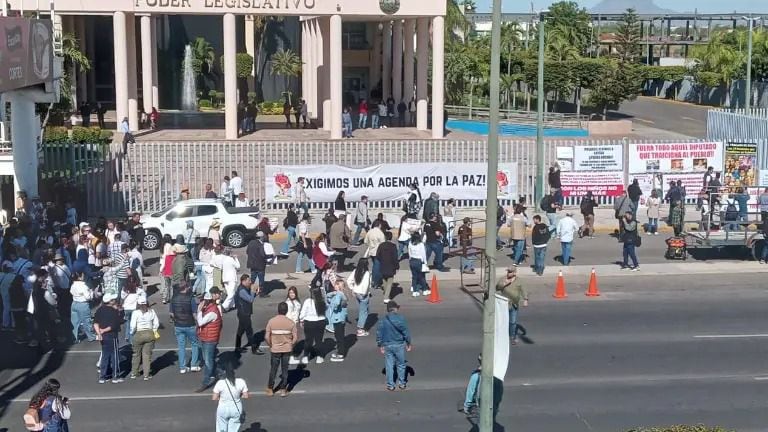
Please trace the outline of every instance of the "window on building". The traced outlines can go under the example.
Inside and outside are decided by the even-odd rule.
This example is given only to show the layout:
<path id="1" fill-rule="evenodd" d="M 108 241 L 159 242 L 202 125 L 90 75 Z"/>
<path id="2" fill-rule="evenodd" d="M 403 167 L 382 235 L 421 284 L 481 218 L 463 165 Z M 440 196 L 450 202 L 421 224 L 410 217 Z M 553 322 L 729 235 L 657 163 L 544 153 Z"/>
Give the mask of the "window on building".
<path id="1" fill-rule="evenodd" d="M 366 23 L 349 22 L 351 23 L 342 23 L 342 39 L 343 49 L 348 50 L 365 50 L 369 49 L 369 44 L 367 38 L 367 34 Z"/>

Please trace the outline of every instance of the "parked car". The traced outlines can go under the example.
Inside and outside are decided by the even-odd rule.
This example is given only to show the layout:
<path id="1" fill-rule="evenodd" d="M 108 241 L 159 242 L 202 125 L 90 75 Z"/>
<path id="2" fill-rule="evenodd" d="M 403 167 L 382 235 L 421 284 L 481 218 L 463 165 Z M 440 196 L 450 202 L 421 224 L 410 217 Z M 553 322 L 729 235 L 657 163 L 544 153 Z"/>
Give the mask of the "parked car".
<path id="1" fill-rule="evenodd" d="M 177 202 L 158 212 L 141 216 L 141 222 L 145 230 L 143 245 L 145 249 L 152 250 L 159 248 L 163 235 L 168 234 L 173 238 L 185 231 L 187 221 L 193 221 L 195 229 L 199 232 L 201 237 L 205 237 L 213 220 L 217 219 L 221 225 L 220 229 L 222 241 L 225 245 L 236 248 L 245 246 L 249 237 L 254 235 L 261 216 L 259 206 L 237 208 L 233 207 L 226 207 L 219 199 L 191 199 Z"/>

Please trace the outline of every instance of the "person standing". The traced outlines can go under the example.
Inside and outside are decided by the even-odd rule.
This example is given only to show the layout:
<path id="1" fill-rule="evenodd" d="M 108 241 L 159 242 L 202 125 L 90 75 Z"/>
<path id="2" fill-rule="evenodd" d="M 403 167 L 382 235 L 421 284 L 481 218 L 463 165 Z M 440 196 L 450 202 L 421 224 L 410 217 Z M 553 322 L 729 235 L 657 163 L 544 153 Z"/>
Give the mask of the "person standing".
<path id="1" fill-rule="evenodd" d="M 549 226 L 550 231 L 554 233 L 556 230 L 558 223 L 558 217 L 557 212 L 560 208 L 556 200 L 556 195 L 557 191 L 553 190 L 550 191 L 550 194 L 543 196 L 539 204 L 540 208 L 545 212 L 548 220 Z"/>
<path id="2" fill-rule="evenodd" d="M 369 106 L 369 108 L 371 119 L 371 128 L 374 129 L 378 129 L 379 127 L 379 114 L 380 116 L 379 110 L 381 105 L 379 104 L 374 103 Z"/>
<path id="3" fill-rule="evenodd" d="M 326 299 L 328 310 L 328 317 L 329 323 L 333 328 L 334 334 L 336 341 L 336 353 L 331 355 L 331 362 L 344 362 L 347 352 L 347 348 L 345 338 L 345 328 L 348 312 L 348 301 L 346 296 L 343 291 L 346 283 L 341 279 L 337 279 L 333 284 L 333 291 L 327 294 Z"/>
<path id="4" fill-rule="evenodd" d="M 684 215 L 683 206 L 682 202 L 678 200 L 672 203 L 672 208 L 670 212 L 669 221 L 670 224 L 673 228 L 675 237 L 679 237 L 683 231 L 684 219 Z"/>
<path id="5" fill-rule="evenodd" d="M 302 218 L 309 218 L 309 198 L 306 192 L 305 185 L 305 177 L 298 177 L 295 188 L 296 198 L 295 196 L 297 208 L 303 210 Z"/>
<path id="6" fill-rule="evenodd" d="M 239 196 L 240 193 L 244 192 L 243 187 L 243 179 L 239 176 L 237 171 L 232 171 L 231 173 L 232 177 L 229 183 L 232 193 L 232 197 Z"/>
<path id="7" fill-rule="evenodd" d="M 634 179 L 632 183 L 629 186 L 627 190 L 629 198 L 632 204 L 632 209 L 633 217 L 636 218 L 637 209 L 639 208 L 639 202 L 640 198 L 643 194 L 643 193 L 639 185 L 638 179 Z"/>
<path id="8" fill-rule="evenodd" d="M 748 215 L 749 209 L 748 202 L 750 198 L 748 191 L 742 187 L 738 187 L 736 191 L 734 198 L 738 204 L 738 211 L 739 231 L 747 230 L 748 226 L 747 222 L 749 221 Z"/>
<path id="9" fill-rule="evenodd" d="M 425 221 L 429 221 L 432 215 L 439 215 L 439 195 L 433 191 L 428 198 L 424 200 L 423 207 L 423 218 Z"/>
<path id="10" fill-rule="evenodd" d="M 398 126 L 401 127 L 405 127 L 406 125 L 406 118 L 407 106 L 404 100 L 402 100 L 398 103 L 397 107 L 398 117 Z"/>
<path id="11" fill-rule="evenodd" d="M 383 301 L 386 305 L 391 299 L 391 290 L 394 278 L 399 268 L 399 260 L 397 247 L 392 241 L 393 235 L 388 231 L 384 233 L 386 241 L 380 244 L 377 249 L 376 258 L 379 265 L 379 271 L 384 292 Z"/>
<path id="12" fill-rule="evenodd" d="M 369 307 L 371 294 L 370 290 L 371 286 L 371 274 L 368 270 L 368 261 L 364 258 L 359 260 L 354 272 L 350 274 L 347 280 L 347 285 L 355 295 L 358 302 L 357 337 L 363 337 L 369 335 L 365 327 L 369 312 Z"/>
<path id="13" fill-rule="evenodd" d="M 300 102 L 299 110 L 301 118 L 303 123 L 303 127 L 304 129 L 308 128 L 309 124 L 308 117 L 308 109 L 306 101 L 303 99 L 301 99 Z M 297 121 L 297 129 L 298 127 L 298 119 Z"/>
<path id="14" fill-rule="evenodd" d="M 224 311 L 228 311 L 234 308 L 236 285 L 238 282 L 238 272 L 240 268 L 240 263 L 237 257 L 232 255 L 232 251 L 229 247 L 225 247 L 221 255 L 214 256 L 214 261 L 222 271 L 222 284 L 226 293 L 226 297 L 224 301 L 221 305 Z"/>
<path id="15" fill-rule="evenodd" d="M 341 190 L 338 193 L 336 198 L 334 202 L 334 213 L 337 218 L 341 218 L 342 215 L 346 216 L 347 210 L 347 204 L 345 200 L 345 191 Z"/>
<path id="16" fill-rule="evenodd" d="M 582 237 L 594 238 L 595 231 L 594 224 L 595 217 L 594 210 L 598 205 L 593 195 L 592 191 L 587 191 L 586 195 L 582 199 L 580 205 L 580 211 L 584 220 L 584 224 L 579 231 L 579 236 Z"/>
<path id="17" fill-rule="evenodd" d="M 159 326 L 159 320 L 154 310 L 148 307 L 146 295 L 138 298 L 138 308 L 131 316 L 131 321 L 130 328 L 133 335 L 132 340 L 132 368 L 130 378 L 136 379 L 139 372 L 139 365 L 143 365 L 143 380 L 147 381 L 151 379 L 151 359 L 155 341 L 157 338 Z"/>
<path id="18" fill-rule="evenodd" d="M 632 271 L 639 271 L 639 265 L 635 251 L 635 247 L 640 243 L 637 223 L 633 218 L 632 212 L 625 213 L 624 221 L 623 248 L 623 258 L 622 269 L 629 269 Z M 628 258 L 631 258 L 633 263 L 633 267 L 629 267 L 628 262 Z"/>
<path id="19" fill-rule="evenodd" d="M 647 207 L 648 227 L 647 235 L 658 235 L 658 222 L 660 215 L 660 206 L 661 202 L 656 190 L 652 190 L 651 194 L 646 203 Z"/>
<path id="20" fill-rule="evenodd" d="M 225 366 L 224 376 L 214 384 L 212 400 L 218 401 L 216 416 L 216 432 L 238 432 L 241 428 L 244 415 L 242 399 L 249 399 L 249 391 L 246 382 L 240 378 L 236 378 L 233 366 L 229 362 Z"/>
<path id="21" fill-rule="evenodd" d="M 288 257 L 289 255 L 291 243 L 296 240 L 296 230 L 299 223 L 298 216 L 294 209 L 294 204 L 289 204 L 286 216 L 283 222 L 283 226 L 286 230 L 287 236 L 282 248 L 280 255 L 284 257 Z"/>
<path id="22" fill-rule="evenodd" d="M 343 108 L 342 116 L 343 136 L 345 138 L 353 138 L 352 131 L 353 128 L 351 114 L 348 107 Z"/>
<path id="23" fill-rule="evenodd" d="M 761 215 L 761 221 L 764 222 L 768 219 L 768 186 L 763 191 L 758 198 L 758 204 Z"/>
<path id="24" fill-rule="evenodd" d="M 234 197 L 233 190 L 231 186 L 231 181 L 229 176 L 224 176 L 224 177 L 220 186 L 220 196 L 226 206 L 234 206 Z"/>
<path id="25" fill-rule="evenodd" d="M 323 293 L 321 287 L 311 287 L 308 299 L 304 300 L 299 316 L 299 321 L 304 330 L 305 337 L 304 352 L 300 363 L 307 365 L 312 355 L 316 356 L 316 364 L 320 364 L 324 362 L 323 357 L 319 351 L 319 347 L 322 342 L 323 336 L 327 322 L 326 316 L 327 306 L 323 297 Z"/>
<path id="26" fill-rule="evenodd" d="M 175 255 L 172 264 L 172 269 L 171 286 L 176 286 L 183 282 L 188 283 L 190 282 L 190 274 L 195 274 L 195 267 L 194 262 L 190 256 L 188 247 L 184 244 L 177 243 L 173 247 L 173 251 Z M 167 297 L 163 303 L 163 304 L 167 303 Z"/>
<path id="27" fill-rule="evenodd" d="M 135 139 L 130 129 L 128 118 L 124 117 L 121 123 L 120 128 L 120 132 L 123 133 L 123 137 L 122 144 L 124 153 L 127 153 L 127 144 L 135 144 Z"/>
<path id="28" fill-rule="evenodd" d="M 358 125 L 358 129 L 364 129 L 367 127 L 368 111 L 368 104 L 365 98 L 361 99 L 358 107 L 359 115 Z"/>
<path id="29" fill-rule="evenodd" d="M 542 276 L 544 271 L 547 247 L 549 241 L 551 237 L 551 232 L 546 224 L 542 222 L 541 216 L 537 215 L 534 215 L 533 220 L 534 225 L 533 226 L 531 235 L 534 252 L 534 271 L 538 276 Z"/>
<path id="30" fill-rule="evenodd" d="M 437 213 L 432 213 L 424 227 L 426 242 L 426 259 L 425 264 L 429 259 L 433 252 L 436 255 L 432 266 L 437 270 L 442 272 L 449 270 L 444 265 L 443 253 L 444 247 L 443 241 L 444 235 L 443 236 L 444 230 L 442 224 L 439 222 Z"/>
<path id="31" fill-rule="evenodd" d="M 177 346 L 179 373 L 184 374 L 191 370 L 193 372 L 197 372 L 201 370 L 199 363 L 199 352 L 200 346 L 196 331 L 195 311 L 197 310 L 197 305 L 194 297 L 188 284 L 184 283 L 179 285 L 170 302 L 170 318 L 174 325 L 174 334 L 177 342 Z M 190 369 L 186 365 L 186 347 L 188 341 L 191 348 L 191 356 Z"/>
<path id="32" fill-rule="evenodd" d="M 107 110 L 99 101 L 96 106 L 96 111 L 98 124 L 100 129 L 106 129 L 105 120 L 105 114 Z"/>
<path id="33" fill-rule="evenodd" d="M 271 351 L 271 365 L 266 395 L 270 396 L 274 395 L 276 374 L 279 366 L 281 371 L 281 379 L 277 388 L 280 389 L 280 396 L 283 397 L 287 396 L 287 380 L 288 376 L 289 360 L 298 336 L 297 331 L 296 323 L 286 316 L 288 311 L 288 305 L 284 302 L 280 302 L 277 309 L 278 314 L 269 320 L 266 326 L 265 335 L 265 340 Z"/>
<path id="34" fill-rule="evenodd" d="M 475 267 L 474 262 L 476 259 L 476 255 L 472 249 L 473 243 L 473 234 L 471 224 L 471 220 L 469 217 L 465 217 L 461 226 L 459 227 L 458 232 L 459 245 L 462 251 L 460 258 L 460 267 L 463 274 L 475 274 Z"/>
<path id="35" fill-rule="evenodd" d="M 257 231 L 255 238 L 250 241 L 246 249 L 247 261 L 247 266 L 251 272 L 251 280 L 254 282 L 258 282 L 259 287 L 262 288 L 265 282 L 265 272 L 267 264 L 267 258 L 264 246 L 264 240 L 265 234 L 261 231 Z"/>
<path id="36" fill-rule="evenodd" d="M 528 307 L 528 294 L 518 279 L 516 266 L 507 267 L 506 276 L 500 279 L 496 285 L 496 293 L 508 299 L 509 313 L 509 329 L 510 345 L 517 345 L 517 317 L 519 308 L 522 302 L 523 307 Z"/>
<path id="37" fill-rule="evenodd" d="M 523 254 L 525 249 L 526 229 L 527 222 L 520 207 L 515 206 L 513 216 L 509 219 L 510 233 L 510 239 L 513 243 L 513 248 L 514 252 L 513 261 L 516 265 L 520 265 L 523 260 Z"/>
<path id="38" fill-rule="evenodd" d="M 623 236 L 624 228 L 624 219 L 623 215 L 629 212 L 634 214 L 633 203 L 628 196 L 627 191 L 624 191 L 621 197 L 616 199 L 614 202 L 614 213 L 615 217 L 618 222 L 619 226 L 618 236 L 620 240 Z"/>
<path id="39" fill-rule="evenodd" d="M 344 271 L 344 267 L 346 256 L 348 250 L 350 237 L 350 231 L 346 223 L 346 214 L 342 213 L 337 221 L 331 226 L 330 235 L 330 240 L 331 246 L 335 252 L 334 255 L 337 262 L 339 271 Z"/>
<path id="40" fill-rule="evenodd" d="M 548 177 L 548 184 L 550 189 L 551 189 L 554 201 L 559 207 L 562 207 L 563 203 L 562 187 L 561 178 L 561 170 L 558 162 L 556 161 L 552 163 L 552 164 L 549 170 Z"/>
<path id="41" fill-rule="evenodd" d="M 216 351 L 220 338 L 222 327 L 222 315 L 218 304 L 221 298 L 221 292 L 219 288 L 214 286 L 205 294 L 203 302 L 200 303 L 197 309 L 197 332 L 201 347 L 202 354 L 202 358 L 204 365 L 202 382 L 201 387 L 196 390 L 197 394 L 204 391 L 215 381 L 216 361 Z"/>
<path id="42" fill-rule="evenodd" d="M 303 273 L 303 268 L 302 263 L 304 260 L 308 261 L 310 273 L 315 273 L 316 269 L 315 265 L 312 259 L 313 243 L 309 233 L 310 222 L 309 219 L 309 215 L 304 215 L 297 228 L 298 239 L 296 245 L 297 256 L 295 268 L 295 273 Z"/>
<path id="43" fill-rule="evenodd" d="M 384 232 L 381 228 L 381 221 L 377 219 L 377 220 L 373 222 L 370 230 L 366 234 L 364 241 L 366 248 L 365 256 L 371 257 L 372 263 L 372 269 L 371 274 L 372 278 L 371 283 L 372 288 L 377 288 L 381 286 L 382 282 L 380 263 L 380 261 L 377 255 L 379 246 L 387 240 Z"/>
<path id="44" fill-rule="evenodd" d="M 235 302 L 237 314 L 238 325 L 235 338 L 235 352 L 241 352 L 242 337 L 244 333 L 246 337 L 246 347 L 250 345 L 252 354 L 257 355 L 262 355 L 263 353 L 260 348 L 254 344 L 252 322 L 253 304 L 259 293 L 259 286 L 253 283 L 249 275 L 242 275 L 240 278 L 240 284 L 237 288 Z"/>
<path id="45" fill-rule="evenodd" d="M 415 100 L 415 98 L 411 98 L 411 99 L 408 104 L 408 112 L 409 116 L 408 121 L 408 126 L 413 127 L 415 126 L 416 120 L 417 104 Z"/>
<path id="46" fill-rule="evenodd" d="M 79 331 L 82 328 L 89 342 L 97 340 L 94 332 L 91 317 L 91 313 L 90 302 L 93 298 L 93 291 L 84 281 L 84 275 L 81 273 L 75 273 L 73 282 L 70 291 L 72 297 L 71 314 L 71 320 L 73 331 L 74 342 L 79 344 Z"/>
<path id="47" fill-rule="evenodd" d="M 412 350 L 411 334 L 407 322 L 399 313 L 399 305 L 394 301 L 390 301 L 387 305 L 387 314 L 385 318 L 379 322 L 377 330 L 377 345 L 380 351 L 385 357 L 386 387 L 388 391 L 395 391 L 395 368 L 397 371 L 397 376 L 398 386 L 401 390 L 405 390 L 407 386 L 406 353 Z"/>
<path id="48" fill-rule="evenodd" d="M 102 300 L 103 304 L 96 312 L 94 318 L 94 329 L 96 334 L 96 338 L 101 341 L 101 355 L 99 364 L 100 372 L 99 383 L 104 384 L 109 377 L 109 372 L 111 372 L 112 383 L 117 384 L 123 382 L 120 369 L 119 342 L 119 334 L 121 319 L 116 295 L 112 294 L 105 294 Z"/>
<path id="49" fill-rule="evenodd" d="M 354 224 L 356 227 L 355 233 L 352 241 L 352 245 L 359 245 L 363 243 L 360 240 L 360 236 L 363 229 L 368 230 L 370 225 L 370 221 L 368 213 L 368 197 L 365 195 L 363 195 L 356 209 L 354 220 Z"/>
<path id="50" fill-rule="evenodd" d="M 561 242 L 562 254 L 562 262 L 564 266 L 568 266 L 570 262 L 571 257 L 573 240 L 579 228 L 571 213 L 566 213 L 566 216 L 560 220 L 557 226 L 557 235 Z"/>
<path id="51" fill-rule="evenodd" d="M 422 295 L 428 295 L 432 292 L 428 289 L 424 271 L 427 264 L 426 250 L 420 234 L 417 232 L 411 235 L 411 240 L 408 247 L 409 261 L 409 265 L 411 272 L 412 280 L 412 284 L 411 288 L 413 297 L 418 297 Z"/>
<path id="52" fill-rule="evenodd" d="M 70 409 L 68 405 L 68 398 L 61 396 L 59 392 L 60 388 L 60 382 L 52 378 L 46 381 L 42 387 L 31 399 L 26 412 L 23 417 L 25 422 L 26 430 L 52 432 L 60 432 L 69 430 L 67 422 L 71 415 Z M 34 411 L 34 415 L 29 413 Z"/>
<path id="53" fill-rule="evenodd" d="M 326 237 L 330 236 L 330 230 L 332 226 L 338 219 L 336 215 L 333 207 L 329 207 L 328 211 L 325 214 L 322 219 L 325 225 L 325 233 Z"/>

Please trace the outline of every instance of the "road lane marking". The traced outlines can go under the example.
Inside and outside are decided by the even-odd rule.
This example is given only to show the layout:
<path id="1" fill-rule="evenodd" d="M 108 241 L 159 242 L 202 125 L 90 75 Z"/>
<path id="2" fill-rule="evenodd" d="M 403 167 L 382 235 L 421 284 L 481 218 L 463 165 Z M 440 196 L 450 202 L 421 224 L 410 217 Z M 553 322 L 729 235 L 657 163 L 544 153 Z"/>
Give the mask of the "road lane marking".
<path id="1" fill-rule="evenodd" d="M 768 338 L 768 334 L 722 334 L 718 335 L 695 335 L 694 338 L 703 339 L 729 339 L 752 338 Z"/>
<path id="2" fill-rule="evenodd" d="M 757 376 L 753 378 L 755 379 L 753 380 L 760 381 L 764 381 L 768 380 L 768 376 Z"/>
<path id="3" fill-rule="evenodd" d="M 683 116 L 682 118 L 681 116 L 681 119 L 695 122 L 699 122 L 701 121 L 692 118 Z"/>
<path id="4" fill-rule="evenodd" d="M 655 124 L 655 122 L 653 121 L 639 118 L 635 118 L 635 120 L 648 124 Z"/>

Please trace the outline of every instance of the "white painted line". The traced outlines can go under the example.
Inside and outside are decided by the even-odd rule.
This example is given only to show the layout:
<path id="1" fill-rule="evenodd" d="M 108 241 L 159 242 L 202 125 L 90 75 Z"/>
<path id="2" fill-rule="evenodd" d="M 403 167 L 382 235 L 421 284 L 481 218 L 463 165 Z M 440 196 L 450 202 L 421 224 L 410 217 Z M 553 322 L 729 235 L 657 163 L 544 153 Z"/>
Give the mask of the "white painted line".
<path id="1" fill-rule="evenodd" d="M 655 122 L 653 121 L 639 118 L 635 118 L 635 120 L 648 124 L 655 124 Z"/>
<path id="2" fill-rule="evenodd" d="M 729 339 L 752 338 L 768 338 L 768 334 L 723 334 L 719 335 L 697 335 L 693 338 L 706 339 Z"/>
<path id="3" fill-rule="evenodd" d="M 681 119 L 691 121 L 697 122 L 698 120 L 688 117 L 681 117 Z"/>
<path id="4" fill-rule="evenodd" d="M 758 376 L 753 378 L 755 379 L 753 380 L 760 381 L 764 381 L 768 380 L 768 376 Z"/>
<path id="5" fill-rule="evenodd" d="M 205 397 L 210 398 L 212 388 L 201 393 L 158 394 L 130 395 L 105 396 L 68 397 L 70 401 L 93 401 L 116 400 L 156 399 L 184 398 Z M 11 403 L 26 403 L 31 402 L 29 398 L 12 399 Z M 249 392 L 250 396 L 267 396 L 262 392 Z M 306 390 L 294 390 L 289 393 L 292 394 L 306 394 Z"/>
<path id="6" fill-rule="evenodd" d="M 68 354 L 100 354 L 102 350 L 68 350 L 62 351 Z M 177 346 L 172 348 L 154 348 L 152 352 L 163 352 L 178 351 Z M 228 346 L 222 347 L 220 346 L 216 348 L 220 351 L 232 351 L 236 348 L 233 346 Z M 264 350 L 268 350 L 270 346 L 264 345 L 260 345 L 260 349 Z M 121 346 L 121 350 L 125 346 L 129 345 L 127 344 Z M 192 350 L 188 346 L 187 351 Z M 246 350 L 250 350 L 249 346 Z"/>

